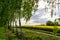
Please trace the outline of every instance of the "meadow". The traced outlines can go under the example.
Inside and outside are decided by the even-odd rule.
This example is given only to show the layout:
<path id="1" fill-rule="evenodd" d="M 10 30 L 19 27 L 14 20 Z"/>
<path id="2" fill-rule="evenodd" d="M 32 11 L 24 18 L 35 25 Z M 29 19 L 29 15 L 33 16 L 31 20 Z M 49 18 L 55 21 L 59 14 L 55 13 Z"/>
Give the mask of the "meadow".
<path id="1" fill-rule="evenodd" d="M 22 28 L 32 29 L 37 30 L 42 30 L 52 32 L 55 30 L 56 31 L 59 33 L 60 33 L 60 26 L 22 26 Z"/>
<path id="2" fill-rule="evenodd" d="M 6 32 L 5 33 L 5 28 L 4 27 L 0 27 L 0 40 L 15 40 L 19 40 L 14 33 L 11 32 L 13 31 L 8 30 L 6 30 L 10 32 L 9 33 L 8 35 L 8 32 Z M 8 38 L 9 36 L 9 39 Z"/>
<path id="3" fill-rule="evenodd" d="M 60 40 L 60 36 L 54 34 L 53 33 L 57 32 L 55 33 L 60 33 L 60 26 L 22 26 L 23 34 L 24 34 L 25 40 Z M 45 31 L 49 31 L 47 32 L 52 32 L 52 34 L 51 34 L 44 32 Z M 18 26 L 18 31 L 20 31 L 19 27 Z M 57 29 L 58 31 L 59 32 L 56 31 Z M 45 30 L 43 31 L 40 30 Z"/>
<path id="4" fill-rule="evenodd" d="M 60 40 L 60 36 L 52 34 L 54 33 L 54 31 L 58 30 L 59 31 L 55 33 L 59 33 L 60 33 L 60 26 L 22 26 L 22 30 L 24 35 L 24 40 Z M 12 30 L 9 30 L 9 34 L 10 40 L 20 40 L 16 35 L 16 27 L 14 27 L 14 33 L 12 33 Z M 7 38 L 8 35 L 5 35 L 4 30 L 4 28 L 2 27 L 0 27 L 0 40 L 7 40 L 5 39 L 9 40 Z M 20 28 L 18 26 L 18 32 L 20 35 Z M 52 33 L 51 35 L 50 33 L 51 31 Z M 48 32 L 48 33 L 47 34 L 47 32 Z"/>

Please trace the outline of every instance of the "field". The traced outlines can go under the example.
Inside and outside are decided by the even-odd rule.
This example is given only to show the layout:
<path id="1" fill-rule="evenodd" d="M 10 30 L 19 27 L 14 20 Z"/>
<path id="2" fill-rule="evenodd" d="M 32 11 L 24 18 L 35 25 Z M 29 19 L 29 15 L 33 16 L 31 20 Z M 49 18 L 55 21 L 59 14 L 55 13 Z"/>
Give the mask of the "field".
<path id="1" fill-rule="evenodd" d="M 56 26 L 22 26 L 24 36 L 26 40 L 60 40 L 60 36 L 54 35 L 53 32 L 54 34 L 54 29 L 55 31 L 60 29 L 60 25 L 59 27 L 58 25 L 56 30 Z M 52 32 L 52 34 L 46 33 L 45 31 L 51 32 Z M 19 27 L 18 26 L 18 31 L 20 31 Z M 44 31 L 40 31 L 43 30 L 44 30 Z M 60 31 L 59 30 L 59 32 L 60 32 Z"/>
<path id="2" fill-rule="evenodd" d="M 24 40 L 60 40 L 60 36 L 52 34 L 54 33 L 54 31 L 58 30 L 59 31 L 55 33 L 59 33 L 60 33 L 60 26 L 22 26 L 23 36 L 24 34 Z M 10 37 L 9 35 L 10 39 L 11 40 L 21 40 L 19 39 L 18 38 L 16 35 L 16 27 L 14 27 L 14 31 L 15 31 L 13 34 L 11 29 L 10 31 L 9 29 L 9 31 L 10 35 L 9 33 Z M 4 32 L 4 28 L 2 27 L 0 27 L 0 40 L 7 40 L 5 39 L 9 40 L 7 38 L 8 34 L 7 37 Z M 20 35 L 20 28 L 18 26 L 18 32 Z M 51 32 L 51 33 L 50 34 L 50 32 Z M 22 36 L 22 38 L 23 38 L 23 37 Z"/>
<path id="3" fill-rule="evenodd" d="M 4 27 L 0 27 L 0 40 L 9 40 L 8 37 L 10 37 L 10 40 L 18 40 L 18 38 L 10 31 L 9 30 L 9 34 L 8 36 L 8 32 L 5 32 L 5 28 Z"/>
<path id="4" fill-rule="evenodd" d="M 28 27 L 39 28 L 49 28 L 53 29 L 55 26 L 27 26 L 26 25 L 23 27 Z M 60 29 L 60 26 L 56 26 L 56 27 L 56 28 Z"/>
<path id="5" fill-rule="evenodd" d="M 53 30 L 58 32 L 59 34 L 60 32 L 60 26 L 22 26 L 22 28 L 25 28 L 37 30 L 41 30 L 53 32 Z"/>

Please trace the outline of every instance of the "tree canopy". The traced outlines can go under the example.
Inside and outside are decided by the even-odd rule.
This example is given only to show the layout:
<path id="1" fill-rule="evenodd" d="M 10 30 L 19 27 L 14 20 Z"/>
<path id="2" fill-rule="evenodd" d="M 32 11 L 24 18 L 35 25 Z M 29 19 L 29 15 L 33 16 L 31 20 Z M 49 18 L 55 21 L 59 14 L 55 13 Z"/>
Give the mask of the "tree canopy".
<path id="1" fill-rule="evenodd" d="M 18 16 L 19 14 L 21 19 L 23 16 L 26 20 L 30 19 L 31 15 L 32 15 L 31 12 L 33 9 L 34 5 L 36 2 L 36 0 L 0 0 L 0 26 L 6 25 L 9 20 L 11 19 L 11 15 L 13 19 L 14 15 L 13 17 L 13 12 L 17 11 L 17 13 L 14 14 L 17 14 L 18 12 Z"/>
<path id="2" fill-rule="evenodd" d="M 51 26 L 58 26 L 59 25 L 58 22 L 47 21 L 46 24 L 46 25 Z"/>

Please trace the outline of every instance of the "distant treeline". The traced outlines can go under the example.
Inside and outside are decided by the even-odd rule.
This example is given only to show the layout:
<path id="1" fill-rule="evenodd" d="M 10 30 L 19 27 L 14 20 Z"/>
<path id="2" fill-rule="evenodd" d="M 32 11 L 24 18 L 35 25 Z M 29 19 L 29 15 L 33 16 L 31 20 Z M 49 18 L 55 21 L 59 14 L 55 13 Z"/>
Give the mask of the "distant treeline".
<path id="1" fill-rule="evenodd" d="M 57 22 L 53 21 L 55 22 L 49 21 L 47 21 L 46 24 L 36 25 L 37 26 L 60 26 L 60 22 Z"/>
<path id="2" fill-rule="evenodd" d="M 57 22 L 47 21 L 46 24 L 48 26 L 60 26 L 60 24 Z"/>

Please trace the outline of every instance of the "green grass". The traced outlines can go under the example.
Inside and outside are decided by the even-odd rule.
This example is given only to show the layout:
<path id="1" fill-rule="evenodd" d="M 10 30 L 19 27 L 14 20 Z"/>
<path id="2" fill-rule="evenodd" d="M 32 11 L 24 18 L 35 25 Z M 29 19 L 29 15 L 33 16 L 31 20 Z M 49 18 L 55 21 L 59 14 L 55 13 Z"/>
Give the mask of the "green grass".
<path id="1" fill-rule="evenodd" d="M 60 40 L 60 37 L 59 36 L 55 36 L 50 34 L 45 33 L 36 31 L 29 29 L 27 29 L 23 28 L 23 33 L 26 40 Z M 20 31 L 19 27 L 18 30 L 19 31 Z"/>
<path id="2" fill-rule="evenodd" d="M 48 33 L 38 32 L 38 31 L 36 31 L 38 28 L 33 28 L 34 30 L 32 30 L 32 28 L 29 27 L 29 28 L 22 28 L 23 30 L 24 37 L 26 40 L 60 40 L 60 36 L 54 36 L 55 35 L 47 34 Z M 0 40 L 6 40 L 6 38 L 7 36 L 5 35 L 5 33 L 4 33 L 4 27 L 0 27 Z M 21 40 L 16 37 L 15 33 L 12 33 L 12 30 L 11 31 L 9 30 L 10 34 L 9 33 L 11 40 Z M 18 28 L 18 30 L 20 34 L 20 29 Z M 46 31 L 45 29 L 41 29 L 41 30 L 45 30 Z M 47 30 L 49 30 L 48 28 Z M 39 30 L 40 30 L 40 29 Z M 16 31 L 16 30 L 15 31 Z"/>
<path id="3" fill-rule="evenodd" d="M 29 26 L 30 27 L 26 26 L 22 26 L 22 28 L 24 28 L 34 30 L 42 30 L 46 31 L 53 32 L 53 30 L 56 30 L 51 28 L 47 28 L 39 27 L 41 28 L 37 27 Z M 60 33 L 60 29 L 55 29 L 58 30 L 57 33 Z M 45 27 L 45 26 L 44 25 L 44 27 Z M 49 25 L 49 27 L 50 27 L 50 26 Z"/>
<path id="4" fill-rule="evenodd" d="M 52 35 L 47 34 L 42 32 L 33 31 L 31 30 L 25 29 L 26 31 L 24 33 L 28 39 L 29 35 L 31 39 L 32 37 L 32 40 L 41 40 L 39 39 L 46 40 L 53 40 L 54 38 L 54 36 Z M 54 39 L 60 40 L 60 38 L 59 37 L 55 37 L 56 38 Z M 28 30 L 28 31 L 27 32 L 27 30 Z"/>
<path id="5" fill-rule="evenodd" d="M 0 40 L 6 40 L 6 37 L 4 33 L 4 28 L 2 27 L 0 27 Z"/>
<path id="6" fill-rule="evenodd" d="M 8 35 L 6 35 L 4 31 L 4 27 L 0 27 L 0 40 L 8 40 L 7 36 L 8 37 Z M 9 33 L 10 40 L 20 40 L 15 36 L 17 35 L 15 35 L 10 31 L 8 30 L 10 34 Z"/>

